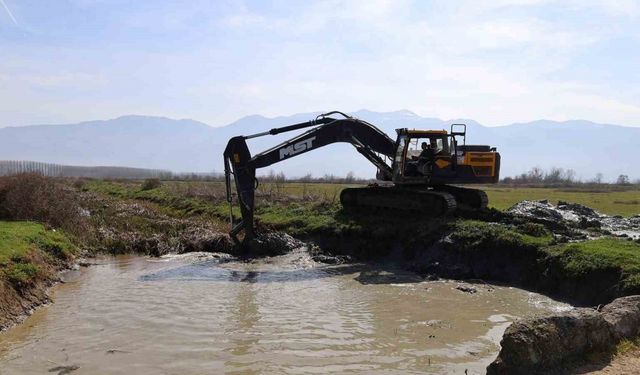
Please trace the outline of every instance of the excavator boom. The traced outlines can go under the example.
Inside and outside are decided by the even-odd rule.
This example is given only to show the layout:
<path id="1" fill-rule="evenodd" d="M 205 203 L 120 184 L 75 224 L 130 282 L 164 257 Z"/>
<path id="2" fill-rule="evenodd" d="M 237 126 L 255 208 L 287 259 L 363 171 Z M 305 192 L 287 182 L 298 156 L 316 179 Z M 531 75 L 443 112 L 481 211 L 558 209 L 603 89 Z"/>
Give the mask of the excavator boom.
<path id="1" fill-rule="evenodd" d="M 254 237 L 253 217 L 255 205 L 255 190 L 257 186 L 257 181 L 255 175 L 256 170 L 330 144 L 338 142 L 351 143 L 357 150 L 377 167 L 381 175 L 390 180 L 393 173 L 392 168 L 382 157 L 392 158 L 395 150 L 395 141 L 390 138 L 383 132 L 370 123 L 354 118 L 340 112 L 331 112 L 318 116 L 315 120 L 273 129 L 269 131 L 247 136 L 238 136 L 230 139 L 224 152 L 224 162 L 227 202 L 232 203 L 231 180 L 232 175 L 235 182 L 242 218 L 239 222 L 232 224 L 231 235 L 233 239 L 237 241 L 237 234 L 245 230 L 245 239 Z M 266 151 L 252 156 L 245 140 L 257 137 L 276 134 L 311 127 L 311 129 Z M 342 118 L 329 117 L 336 114 L 341 115 Z"/>

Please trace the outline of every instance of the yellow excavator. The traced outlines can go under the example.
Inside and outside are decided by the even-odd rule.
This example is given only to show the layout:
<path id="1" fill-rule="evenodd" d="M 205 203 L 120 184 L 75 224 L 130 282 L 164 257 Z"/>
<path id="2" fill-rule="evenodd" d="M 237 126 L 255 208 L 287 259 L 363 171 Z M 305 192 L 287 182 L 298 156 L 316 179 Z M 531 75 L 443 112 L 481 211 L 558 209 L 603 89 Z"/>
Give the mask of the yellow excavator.
<path id="1" fill-rule="evenodd" d="M 377 167 L 376 179 L 381 182 L 365 187 L 344 189 L 339 197 L 343 206 L 355 209 L 369 207 L 416 211 L 434 217 L 446 215 L 459 208 L 477 210 L 486 208 L 488 201 L 486 193 L 480 190 L 456 186 L 467 184 L 491 184 L 499 181 L 500 156 L 495 147 L 484 145 L 466 145 L 466 124 L 452 124 L 449 130 L 412 130 L 405 128 L 396 129 L 397 137 L 395 141 L 372 124 L 337 111 L 333 111 L 318 116 L 312 120 L 246 136 L 237 136 L 230 139 L 223 154 L 224 162 L 227 201 L 232 205 L 233 197 L 231 180 L 235 182 L 242 218 L 234 224 L 232 216 L 231 237 L 239 244 L 238 234 L 244 230 L 244 241 L 254 238 L 255 232 L 253 220 L 255 207 L 256 169 L 263 168 L 336 142 L 352 143 L 356 150 Z M 311 128 L 299 135 L 256 155 L 251 155 L 245 140 L 257 137 L 304 129 Z"/>

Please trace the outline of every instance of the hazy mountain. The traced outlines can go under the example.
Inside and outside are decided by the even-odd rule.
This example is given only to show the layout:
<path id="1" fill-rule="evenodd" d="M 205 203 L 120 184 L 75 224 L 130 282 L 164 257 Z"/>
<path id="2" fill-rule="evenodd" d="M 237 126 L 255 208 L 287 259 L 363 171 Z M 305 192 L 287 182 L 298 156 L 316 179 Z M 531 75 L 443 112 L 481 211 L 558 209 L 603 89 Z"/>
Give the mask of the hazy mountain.
<path id="1" fill-rule="evenodd" d="M 106 165 L 169 169 L 175 171 L 190 171 L 205 172 L 222 170 L 222 152 L 228 139 L 235 135 L 246 135 L 313 119 L 319 113 L 308 113 L 283 117 L 269 118 L 257 115 L 245 117 L 226 126 L 214 128 L 198 121 L 139 116 L 126 116 L 104 121 L 96 121 L 65 125 L 44 125 L 0 128 L 0 159 L 29 160 L 77 165 Z M 407 110 L 382 113 L 362 110 L 352 114 L 376 125 L 395 139 L 395 128 L 407 127 L 412 128 L 449 129 L 451 123 L 466 122 L 468 135 L 467 143 L 495 145 L 503 156 L 502 175 L 507 176 L 524 172 L 534 165 L 546 168 L 554 166 L 574 169 L 582 179 L 591 178 L 601 171 L 607 179 L 613 179 L 620 174 L 626 174 L 633 178 L 640 177 L 639 151 L 637 145 L 640 138 L 640 128 L 600 124 L 584 121 L 557 122 L 544 120 L 498 127 L 487 127 L 468 119 L 443 120 L 421 117 Z M 344 175 L 351 170 L 361 177 L 373 177 L 375 169 L 348 144 L 335 144 L 318 151 L 308 153 L 273 166 L 274 171 L 283 171 L 292 177 L 312 173 L 315 177 L 327 174 Z M 296 134 L 288 133 L 275 136 L 268 136 L 251 140 L 248 144 L 254 153 L 262 151 Z"/>

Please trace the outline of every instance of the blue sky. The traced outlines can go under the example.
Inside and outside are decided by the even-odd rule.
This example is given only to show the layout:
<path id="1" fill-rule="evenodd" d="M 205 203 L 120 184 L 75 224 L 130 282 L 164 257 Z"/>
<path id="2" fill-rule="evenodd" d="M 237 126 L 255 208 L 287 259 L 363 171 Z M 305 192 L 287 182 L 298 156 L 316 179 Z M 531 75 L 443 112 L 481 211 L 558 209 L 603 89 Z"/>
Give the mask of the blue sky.
<path id="1" fill-rule="evenodd" d="M 221 1 L 0 0 L 0 126 L 69 122 L 111 118 L 130 113 L 194 119 L 219 126 L 251 113 L 272 116 L 331 109 L 354 111 L 363 108 L 380 111 L 408 109 L 420 115 L 444 118 L 471 118 L 491 126 L 542 119 L 581 119 L 640 127 L 640 1 L 552 1 L 520 0 L 482 1 L 281 1 Z"/>

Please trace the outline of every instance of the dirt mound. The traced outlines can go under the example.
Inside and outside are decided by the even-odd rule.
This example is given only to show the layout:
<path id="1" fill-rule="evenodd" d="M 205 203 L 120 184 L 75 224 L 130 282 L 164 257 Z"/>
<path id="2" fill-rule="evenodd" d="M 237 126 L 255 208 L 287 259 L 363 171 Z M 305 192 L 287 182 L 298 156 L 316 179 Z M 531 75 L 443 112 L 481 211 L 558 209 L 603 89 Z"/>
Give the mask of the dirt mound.
<path id="1" fill-rule="evenodd" d="M 560 201 L 556 206 L 546 200 L 536 201 L 530 201 L 526 200 L 516 204 L 506 211 L 510 214 L 544 224 L 551 228 L 573 228 L 581 230 L 590 229 L 597 229 L 603 234 L 610 234 L 622 237 L 629 237 L 635 239 L 640 239 L 640 215 L 633 216 L 629 218 L 625 218 L 621 216 L 611 216 L 600 213 L 589 207 L 579 204 Z M 585 234 L 592 236 L 597 235 L 593 230 Z"/>
<path id="2" fill-rule="evenodd" d="M 261 233 L 247 244 L 247 250 L 250 255 L 255 256 L 266 256 L 281 255 L 287 253 L 304 246 L 304 243 L 283 232 L 264 232 L 266 233 Z"/>
<path id="3" fill-rule="evenodd" d="M 487 375 L 510 374 L 541 374 L 562 373 L 566 365 L 573 361 L 579 360 L 592 353 L 611 351 L 620 340 L 636 338 L 640 332 L 640 295 L 618 298 L 600 310 L 581 308 L 549 316 L 520 320 L 508 327 L 501 342 L 501 350 L 497 358 L 487 369 Z"/>

